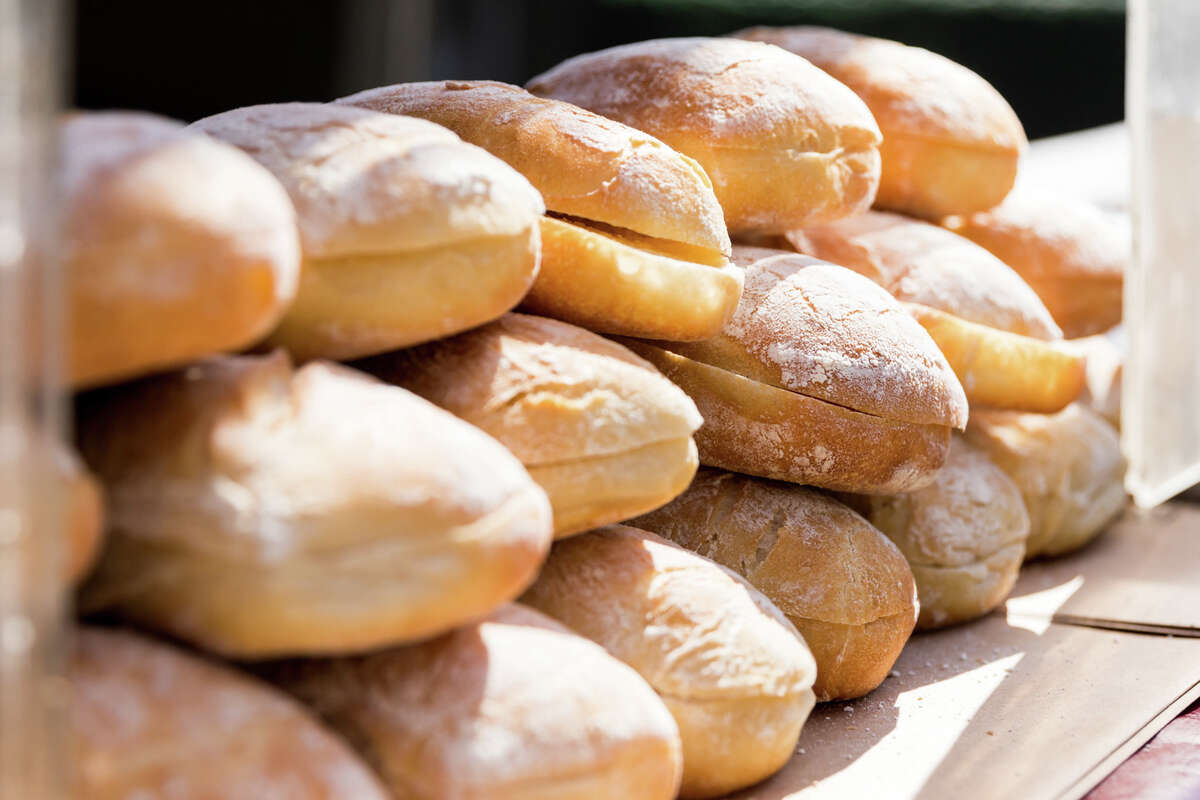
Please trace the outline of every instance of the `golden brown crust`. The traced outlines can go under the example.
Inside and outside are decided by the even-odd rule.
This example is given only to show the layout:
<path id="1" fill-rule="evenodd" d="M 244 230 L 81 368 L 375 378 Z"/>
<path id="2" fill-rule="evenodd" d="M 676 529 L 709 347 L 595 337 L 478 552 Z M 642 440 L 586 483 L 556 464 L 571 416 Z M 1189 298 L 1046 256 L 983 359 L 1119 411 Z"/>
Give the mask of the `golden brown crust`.
<path id="1" fill-rule="evenodd" d="M 998 204 L 1014 185 L 1019 157 L 1027 144 L 1021 124 L 1004 98 L 979 75 L 944 57 L 921 48 L 821 27 L 802 26 L 786 28 L 757 27 L 741 31 L 733 36 L 773 44 L 800 55 L 848 86 L 864 100 L 883 133 L 882 173 L 876 205 L 935 221 L 947 215 L 984 210 Z"/>
<path id="2" fill-rule="evenodd" d="M 294 371 L 281 352 L 271 356 L 215 359 L 177 373 L 86 398 L 78 418 L 82 454 L 105 484 L 109 501 L 110 544 L 80 598 L 84 610 L 111 608 L 134 620 L 221 653 L 248 658 L 360 650 L 430 636 L 485 613 L 518 594 L 531 581 L 550 543 L 550 504 L 516 459 L 494 440 L 413 395 L 343 367 L 317 362 Z"/>
<path id="3" fill-rule="evenodd" d="M 535 94 L 565 100 L 649 133 L 698 161 L 709 175 L 731 232 L 778 232 L 794 227 L 834 219 L 866 209 L 874 198 L 879 172 L 879 130 L 864 104 L 850 90 L 800 58 L 768 45 L 729 39 L 681 38 L 634 43 L 575 57 L 532 79 L 526 87 Z"/>
<path id="4" fill-rule="evenodd" d="M 514 604 L 503 607 L 484 620 L 423 643 L 350 658 L 288 662 L 272 665 L 267 674 L 309 704 L 372 762 L 395 796 L 415 800 L 593 800 L 597 798 L 671 800 L 679 787 L 681 756 L 677 726 L 651 688 L 632 670 L 595 645 L 529 608 Z"/>
<path id="5" fill-rule="evenodd" d="M 62 446 L 56 453 L 56 466 L 64 494 L 66 549 L 63 565 L 67 580 L 73 584 L 85 576 L 92 566 L 101 547 L 104 530 L 104 501 L 102 489 L 96 479 L 83 465 L 74 452 Z"/>
<path id="6" fill-rule="evenodd" d="M 663 508 L 634 520 L 631 524 L 650 530 L 738 572 L 779 607 L 803 635 L 817 662 L 816 696 L 820 701 L 865 695 L 885 678 L 917 621 L 916 592 L 910 567 L 894 544 L 848 507 L 814 490 L 703 468 L 687 492 Z"/>
<path id="7" fill-rule="evenodd" d="M 300 258 L 294 211 L 285 192 L 268 172 L 235 149 L 188 131 L 182 124 L 153 115 L 129 112 L 78 113 L 65 119 L 61 127 L 62 161 L 58 176 L 63 208 L 62 254 L 68 303 L 69 338 L 67 376 L 71 386 L 82 387 L 114 382 L 254 343 L 272 328 L 295 295 Z"/>
<path id="8" fill-rule="evenodd" d="M 767 599 L 735 573 L 643 530 L 611 525 L 558 544 L 523 601 L 559 620 L 574 631 L 602 645 L 609 653 L 636 669 L 663 698 L 680 728 L 684 760 L 682 797 L 716 797 L 757 782 L 779 769 L 792 755 L 800 729 L 814 702 L 811 686 L 816 674 L 816 665 L 797 631 Z"/>
<path id="9" fill-rule="evenodd" d="M 131 633 L 84 627 L 74 632 L 69 674 L 72 683 L 71 724 L 75 754 L 71 762 L 79 796 L 94 800 L 127 800 L 134 797 L 170 797 L 179 800 L 260 800 L 266 796 L 305 800 L 383 800 L 389 796 L 373 774 L 343 742 L 310 717 L 308 712 L 287 696 L 238 672 Z"/>

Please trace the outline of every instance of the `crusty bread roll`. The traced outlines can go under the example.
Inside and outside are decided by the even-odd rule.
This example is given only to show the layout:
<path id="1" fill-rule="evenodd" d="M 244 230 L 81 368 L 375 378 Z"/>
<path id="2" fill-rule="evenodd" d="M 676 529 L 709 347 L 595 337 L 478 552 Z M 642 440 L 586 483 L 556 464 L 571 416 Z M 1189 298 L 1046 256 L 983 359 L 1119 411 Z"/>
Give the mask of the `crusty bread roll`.
<path id="1" fill-rule="evenodd" d="M 500 608 L 488 618 L 427 642 L 354 657 L 277 663 L 266 668 L 268 675 L 314 708 L 373 764 L 396 798 L 408 800 L 671 800 L 679 787 L 681 764 L 679 735 L 673 719 L 650 687 L 632 670 L 595 645 L 535 611 L 515 604 Z"/>
<path id="2" fill-rule="evenodd" d="M 630 347 L 653 363 L 692 397 L 706 422 L 696 436 L 701 463 L 755 475 L 849 491 L 902 492 L 929 482 L 945 458 L 951 427 L 962 427 L 966 420 L 966 400 L 955 376 L 927 334 L 885 291 L 851 271 L 796 254 L 738 246 L 734 258 L 746 264 L 745 290 L 737 312 L 719 336 L 697 343 L 629 342 Z"/>
<path id="3" fill-rule="evenodd" d="M 1039 296 L 1067 338 L 1075 338 L 1103 332 L 1120 322 L 1122 314 L 1123 275 L 1131 250 L 1129 224 L 1084 202 L 1019 191 L 991 210 L 965 216 L 953 216 L 942 221 L 943 226 L 981 245 L 1017 272 Z"/>
<path id="4" fill-rule="evenodd" d="M 968 440 L 987 452 L 992 461 L 1005 471 L 1022 492 L 1031 522 L 1026 548 L 1026 558 L 1061 555 L 1086 545 L 1120 514 L 1125 506 L 1124 477 L 1125 466 L 1118 436 L 1112 426 L 1089 408 L 1077 403 L 1053 415 L 994 410 L 973 412 L 966 434 Z"/>
<path id="5" fill-rule="evenodd" d="M 74 632 L 69 671 L 73 691 L 70 714 L 76 796 L 90 800 L 131 800 L 135 798 L 170 798 L 174 800 L 261 800 L 268 797 L 295 800 L 383 800 L 390 797 L 367 766 L 337 737 L 322 727 L 293 699 L 252 678 L 133 633 L 87 627 Z"/>
<path id="6" fill-rule="evenodd" d="M 884 212 L 869 212 L 858 217 L 787 233 L 786 240 L 798 251 L 841 265 L 869 277 L 907 305 L 929 332 L 956 372 L 972 405 L 1046 412 L 1058 411 L 1078 395 L 1083 385 L 1084 364 L 1080 357 L 1057 342 L 1063 334 L 1033 290 L 1016 273 L 977 244 L 934 225 Z"/>
<path id="7" fill-rule="evenodd" d="M 546 491 L 553 508 L 555 535 L 559 537 L 626 519 L 661 505 L 684 490 L 697 468 L 697 454 L 691 435 L 702 424 L 693 402 L 652 367 L 620 345 L 567 323 L 521 314 L 509 314 L 491 324 L 449 339 L 367 360 L 359 366 L 385 380 L 411 390 L 484 430 L 511 450 Z"/>
<path id="8" fill-rule="evenodd" d="M 445 126 L 469 142 L 485 148 L 525 175 L 544 196 L 548 210 L 574 219 L 548 218 L 542 222 L 543 256 L 539 275 L 524 303 L 525 309 L 603 332 L 677 340 L 704 339 L 716 333 L 735 308 L 740 290 L 740 273 L 728 265 L 729 240 L 721 210 L 707 175 L 696 162 L 640 131 L 563 102 L 536 97 L 519 87 L 491 81 L 443 81 L 393 85 L 364 91 L 337 102 L 385 112 L 420 117 Z"/>
<path id="9" fill-rule="evenodd" d="M 1001 604 L 1012 590 L 1024 557 L 1029 520 L 1020 490 L 984 453 L 957 434 L 952 438 L 949 458 L 931 485 L 911 493 L 884 496 L 844 495 L 840 497 L 896 544 L 910 564 L 917 586 L 920 611 L 917 624 L 919 629 L 939 628 L 979 617 Z"/>
<path id="10" fill-rule="evenodd" d="M 875 205 L 932 220 L 988 209 L 1002 201 L 1014 184 L 1020 155 L 1028 145 L 1022 126 L 1009 104 L 988 82 L 967 68 L 930 51 L 893 42 L 825 28 L 804 26 L 784 28 L 757 27 L 733 35 L 773 44 L 800 55 L 848 86 L 864 100 L 882 130 L 882 173 Z"/>
<path id="11" fill-rule="evenodd" d="M 70 583 L 78 582 L 90 569 L 100 548 L 104 527 L 104 502 L 102 490 L 96 480 L 82 464 L 74 452 L 64 446 L 55 447 L 56 470 L 61 482 L 65 515 L 64 523 L 66 538 L 66 546 L 63 561 L 64 571 Z"/>
<path id="12" fill-rule="evenodd" d="M 538 579 L 520 599 L 608 649 L 612 655 L 634 668 L 659 693 L 678 725 L 683 746 L 682 798 L 716 797 L 758 782 L 778 770 L 792 756 L 802 726 L 813 706 L 816 666 L 800 635 L 772 603 L 735 573 L 647 532 L 617 525 L 586 533 L 555 545 Z"/>
<path id="13" fill-rule="evenodd" d="M 836 219 L 862 211 L 873 202 L 879 178 L 879 129 L 863 102 L 849 89 L 803 59 L 773 46 L 731 39 L 679 38 L 634 43 L 577 56 L 532 79 L 527 86 L 532 93 L 570 102 L 652 134 L 700 163 L 711 179 L 731 233 L 777 233 L 795 227 Z"/>
<path id="14" fill-rule="evenodd" d="M 439 126 L 420 120 L 332 104 L 289 103 L 236 109 L 198 121 L 192 127 L 242 148 L 279 178 L 296 206 L 304 261 L 297 299 L 269 341 L 290 350 L 297 359 L 360 357 L 452 334 L 494 319 L 520 302 L 536 275 L 539 251 L 538 221 L 544 209 L 540 196 L 524 178 L 494 157 Z"/>
<path id="15" fill-rule="evenodd" d="M 181 123 L 144 113 L 106 112 L 73 114 L 61 124 L 59 191 L 63 206 L 61 246 L 68 314 L 67 380 L 76 387 L 109 383 L 251 344 L 268 333 L 295 296 L 300 258 L 295 213 L 285 192 L 268 172 L 238 150 L 187 130 Z"/>
<path id="16" fill-rule="evenodd" d="M 687 492 L 668 505 L 634 520 L 630 524 L 656 533 L 740 573 L 782 610 L 802 635 L 815 657 L 818 675 L 813 688 L 818 701 L 855 698 L 872 690 L 886 678 L 917 620 L 917 596 L 912 573 L 900 550 L 885 536 L 843 503 L 810 489 L 709 469 L 701 469 Z"/>
<path id="17" fill-rule="evenodd" d="M 551 521 L 548 500 L 512 455 L 490 438 L 417 397 L 344 367 L 319 362 L 294 370 L 282 352 L 267 356 L 214 358 L 180 373 L 152 379 L 84 399 L 78 423 L 82 454 L 106 486 L 110 515 L 110 544 L 80 598 L 83 611 L 113 608 L 128 618 L 219 653 L 246 658 L 359 650 L 427 637 L 481 616 L 520 593 L 531 582 L 551 542 Z"/>

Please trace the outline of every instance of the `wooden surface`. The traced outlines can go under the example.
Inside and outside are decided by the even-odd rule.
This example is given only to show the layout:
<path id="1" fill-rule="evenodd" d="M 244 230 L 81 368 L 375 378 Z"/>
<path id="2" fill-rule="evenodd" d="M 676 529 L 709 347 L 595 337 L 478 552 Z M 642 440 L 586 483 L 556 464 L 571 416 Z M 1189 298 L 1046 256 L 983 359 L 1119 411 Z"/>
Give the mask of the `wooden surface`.
<path id="1" fill-rule="evenodd" d="M 1188 711 L 1170 723 L 1136 754 L 1121 765 L 1087 796 L 1088 800 L 1140 800 L 1144 798 L 1171 800 L 1200 797 L 1200 702 L 1191 706 Z"/>

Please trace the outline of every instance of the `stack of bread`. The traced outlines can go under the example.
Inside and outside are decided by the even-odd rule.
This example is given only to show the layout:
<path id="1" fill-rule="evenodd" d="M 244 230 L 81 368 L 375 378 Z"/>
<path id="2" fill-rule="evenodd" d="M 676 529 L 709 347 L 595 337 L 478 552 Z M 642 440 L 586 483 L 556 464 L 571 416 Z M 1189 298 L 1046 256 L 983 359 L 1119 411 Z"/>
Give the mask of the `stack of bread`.
<path id="1" fill-rule="evenodd" d="M 766 779 L 794 755 L 813 702 L 861 697 L 884 681 L 913 630 L 966 622 L 1002 604 L 1025 558 L 1075 550 L 1104 528 L 1124 505 L 1118 438 L 1107 420 L 1080 402 L 1085 357 L 1062 336 L 1095 334 L 1118 322 L 1123 249 L 1093 212 L 1042 198 L 1035 213 L 1010 197 L 1025 136 L 1009 106 L 978 75 L 926 51 L 826 29 L 754 29 L 729 37 L 648 41 L 572 58 L 520 87 L 486 81 L 407 84 L 373 89 L 330 103 L 291 103 L 235 109 L 186 126 L 139 112 L 82 113 L 63 121 L 65 236 L 78 447 L 105 498 L 71 457 L 63 457 L 72 503 L 72 575 L 85 572 L 104 520 L 104 550 L 78 592 L 84 626 L 71 664 L 82 793 L 89 798 L 628 798 L 717 797 Z"/>

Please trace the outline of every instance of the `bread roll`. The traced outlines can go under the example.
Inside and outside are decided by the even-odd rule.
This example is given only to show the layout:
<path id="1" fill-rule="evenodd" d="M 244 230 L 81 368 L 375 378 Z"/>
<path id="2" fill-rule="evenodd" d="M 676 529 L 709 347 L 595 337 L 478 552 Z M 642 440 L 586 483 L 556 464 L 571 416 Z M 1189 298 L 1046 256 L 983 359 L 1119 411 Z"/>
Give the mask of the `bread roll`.
<path id="1" fill-rule="evenodd" d="M 678 729 L 661 701 L 636 673 L 597 646 L 529 608 L 509 604 L 482 621 L 421 644 L 337 659 L 287 662 L 271 666 L 267 674 L 310 705 L 369 759 L 396 797 L 411 800 L 575 800 L 671 800 L 679 787 L 681 759 Z"/>
<path id="2" fill-rule="evenodd" d="M 548 210 L 574 219 L 548 218 L 542 222 L 543 256 L 539 275 L 523 305 L 528 310 L 608 333 L 686 340 L 703 339 L 715 334 L 737 305 L 741 274 L 726 263 L 730 245 L 722 213 L 707 175 L 697 163 L 646 134 L 567 103 L 535 97 L 519 87 L 491 81 L 442 81 L 393 85 L 365 91 L 337 101 L 378 111 L 422 117 L 447 127 L 467 141 L 487 149 L 525 175 L 544 196 Z"/>
<path id="3" fill-rule="evenodd" d="M 523 177 L 491 155 L 462 141 L 448 130 L 428 122 L 339 105 L 292 103 L 239 108 L 198 121 L 192 127 L 244 149 L 279 178 L 297 207 L 304 264 L 296 301 L 268 342 L 288 348 L 297 359 L 360 357 L 448 335 L 492 320 L 520 302 L 536 275 L 539 250 L 538 220 L 544 209 L 541 198 Z"/>
<path id="4" fill-rule="evenodd" d="M 296 293 L 300 255 L 294 210 L 285 192 L 267 171 L 235 149 L 188 131 L 180 122 L 133 111 L 71 114 L 60 126 L 61 156 L 58 184 L 62 206 L 61 250 L 67 305 L 68 339 L 66 377 L 74 388 L 109 383 L 253 344 L 274 326 Z"/>
<path id="5" fill-rule="evenodd" d="M 520 593 L 532 580 L 547 551 L 551 534 L 550 510 L 545 496 L 510 453 L 482 433 L 410 394 L 343 367 L 317 362 L 295 370 L 283 353 L 268 356 L 216 358 L 184 371 L 84 399 L 79 420 L 81 452 L 105 484 L 110 504 L 110 544 L 80 598 L 85 612 L 113 608 L 129 619 L 219 653 L 245 658 L 362 650 L 431 636 L 484 614 Z"/>
<path id="6" fill-rule="evenodd" d="M 1067 345 L 1086 359 L 1086 376 L 1084 390 L 1078 401 L 1094 411 L 1119 430 L 1121 426 L 1121 399 L 1123 368 L 1128 344 L 1123 325 L 1118 325 L 1105 333 L 1068 341 Z"/>
<path id="7" fill-rule="evenodd" d="M 1083 385 L 1083 359 L 1054 341 L 1063 336 L 1043 304 L 1015 272 L 978 245 L 934 225 L 883 212 L 869 212 L 859 217 L 787 233 L 786 240 L 797 250 L 849 268 L 877 282 L 909 307 L 943 352 L 961 381 L 971 405 L 1049 412 L 1058 411 L 1078 395 Z"/>
<path id="8" fill-rule="evenodd" d="M 101 544 L 104 527 L 104 503 L 102 491 L 94 476 L 89 473 L 72 451 L 65 447 L 58 447 L 55 454 L 56 466 L 61 483 L 65 513 L 66 552 L 62 563 L 68 582 L 75 583 L 84 577 L 93 564 Z"/>
<path id="9" fill-rule="evenodd" d="M 716 797 L 756 783 L 778 770 L 793 754 L 801 728 L 813 706 L 816 666 L 800 635 L 772 603 L 735 573 L 643 530 L 611 525 L 557 544 L 535 583 L 521 599 L 607 649 L 609 653 L 634 668 L 658 692 L 680 728 L 683 752 L 682 798 Z"/>
<path id="10" fill-rule="evenodd" d="M 711 179 L 731 233 L 777 233 L 795 227 L 837 219 L 866 209 L 873 202 L 879 178 L 880 130 L 864 104 L 853 92 L 804 60 L 773 46 L 730 39 L 678 38 L 633 43 L 577 56 L 532 79 L 527 86 L 532 93 L 573 103 L 646 132 L 699 162 Z"/>
<path id="11" fill-rule="evenodd" d="M 697 467 L 696 449 L 691 436 L 702 422 L 692 402 L 652 367 L 620 345 L 565 323 L 521 314 L 509 314 L 491 324 L 453 338 L 368 360 L 360 365 L 369 372 L 421 395 L 489 433 L 512 451 L 550 498 L 557 538 L 628 518 L 666 503 L 686 487 Z"/>
<path id="12" fill-rule="evenodd" d="M 920 326 L 884 291 L 851 271 L 806 257 L 758 248 L 738 248 L 734 257 L 746 263 L 745 290 L 737 312 L 719 336 L 699 343 L 631 342 L 629 346 L 652 362 L 694 399 L 706 423 L 696 435 L 701 463 L 765 477 L 850 491 L 879 492 L 904 491 L 928 483 L 944 461 L 951 428 L 965 425 L 967 401 L 949 366 Z"/>
<path id="13" fill-rule="evenodd" d="M 686 492 L 667 506 L 631 521 L 738 572 L 779 607 L 800 632 L 817 660 L 817 678 L 813 687 L 818 701 L 854 698 L 870 692 L 886 678 L 917 620 L 917 597 L 912 572 L 895 544 L 844 504 L 810 489 L 703 468 Z"/>
<path id="14" fill-rule="evenodd" d="M 70 717 L 75 749 L 72 763 L 78 797 L 90 800 L 131 800 L 135 798 L 170 798 L 174 800 L 261 800 L 278 797 L 293 800 L 384 800 L 389 796 L 375 776 L 339 738 L 326 730 L 292 699 L 242 674 L 133 633 L 85 627 L 75 632 L 69 674 L 73 690 Z"/>
<path id="15" fill-rule="evenodd" d="M 1128 225 L 1084 202 L 1025 192 L 1010 196 L 1003 204 L 984 212 L 944 219 L 942 225 L 986 248 L 1018 273 L 1035 290 L 1068 339 L 1103 332 L 1120 322 L 1122 313 L 1123 275 L 1131 249 Z"/>
<path id="16" fill-rule="evenodd" d="M 912 493 L 883 496 L 847 495 L 841 498 L 896 544 L 908 561 L 916 581 L 920 611 L 918 629 L 940 628 L 980 617 L 1000 605 L 1012 590 L 1024 557 L 1029 521 L 1020 489 L 981 451 L 956 434 L 952 439 L 949 458 L 933 483 Z"/>
<path id="17" fill-rule="evenodd" d="M 969 441 L 983 449 L 998 466 L 1005 471 L 1022 492 L 1030 520 L 1030 532 L 1026 547 L 1026 558 L 1061 555 L 1086 545 L 1120 514 L 1126 504 L 1123 482 L 1125 466 L 1117 433 L 1108 422 L 1078 402 L 1053 415 L 993 410 L 974 412 L 966 434 Z"/>
<path id="18" fill-rule="evenodd" d="M 1001 202 L 1015 183 L 1019 157 L 1028 145 L 1023 129 L 1011 107 L 990 84 L 974 72 L 942 56 L 920 48 L 826 28 L 804 26 L 785 28 L 756 27 L 733 34 L 741 38 L 771 43 L 803 57 L 848 86 L 864 100 L 882 130 L 882 173 L 875 205 L 934 221 L 946 216 L 985 210 Z"/>

